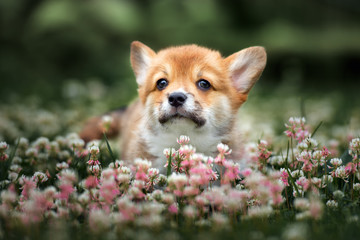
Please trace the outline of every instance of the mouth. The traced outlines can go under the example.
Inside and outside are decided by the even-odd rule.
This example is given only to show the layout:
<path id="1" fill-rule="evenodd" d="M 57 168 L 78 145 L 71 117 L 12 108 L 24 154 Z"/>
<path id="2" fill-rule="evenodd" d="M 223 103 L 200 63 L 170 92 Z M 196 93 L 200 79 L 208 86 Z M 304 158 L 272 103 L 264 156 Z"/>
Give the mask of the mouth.
<path id="1" fill-rule="evenodd" d="M 159 122 L 162 124 L 164 124 L 170 121 L 172 121 L 178 119 L 188 119 L 194 122 L 197 126 L 197 127 L 201 127 L 206 123 L 206 119 L 205 119 L 198 114 L 197 113 L 189 112 L 185 112 L 177 110 L 176 112 L 169 114 L 164 114 L 159 117 Z"/>

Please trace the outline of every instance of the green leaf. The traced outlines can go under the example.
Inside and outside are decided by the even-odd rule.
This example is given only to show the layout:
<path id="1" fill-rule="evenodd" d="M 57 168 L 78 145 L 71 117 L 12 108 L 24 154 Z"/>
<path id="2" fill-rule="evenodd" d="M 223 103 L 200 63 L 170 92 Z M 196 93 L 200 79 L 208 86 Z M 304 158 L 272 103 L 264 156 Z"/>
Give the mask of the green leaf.
<path id="1" fill-rule="evenodd" d="M 103 136 L 104 134 L 104 139 L 107 145 L 107 148 L 114 163 L 116 160 L 116 158 L 115 158 L 112 150 L 108 141 L 108 139 L 104 131 Z"/>
<path id="2" fill-rule="evenodd" d="M 320 122 L 314 130 L 312 134 L 311 133 L 311 137 L 315 137 L 313 136 L 315 135 L 317 131 L 323 123 L 323 121 L 320 121 Z"/>

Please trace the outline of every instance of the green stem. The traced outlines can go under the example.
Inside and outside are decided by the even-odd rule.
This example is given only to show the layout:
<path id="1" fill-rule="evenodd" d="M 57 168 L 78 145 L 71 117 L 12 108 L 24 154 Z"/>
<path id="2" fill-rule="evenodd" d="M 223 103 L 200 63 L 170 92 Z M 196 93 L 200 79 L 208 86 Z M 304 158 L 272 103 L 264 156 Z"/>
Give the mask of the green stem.
<path id="1" fill-rule="evenodd" d="M 167 176 L 168 178 L 171 173 L 171 169 L 172 157 L 172 149 L 170 149 L 169 159 L 168 160 L 167 172 Z"/>

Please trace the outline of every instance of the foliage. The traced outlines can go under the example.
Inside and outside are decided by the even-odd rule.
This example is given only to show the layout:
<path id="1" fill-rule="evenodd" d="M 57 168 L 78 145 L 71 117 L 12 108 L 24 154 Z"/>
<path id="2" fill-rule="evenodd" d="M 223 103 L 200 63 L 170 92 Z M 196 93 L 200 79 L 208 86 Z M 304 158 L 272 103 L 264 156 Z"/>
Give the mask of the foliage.
<path id="1" fill-rule="evenodd" d="M 265 140 L 248 144 L 241 165 L 226 158 L 232 151 L 225 144 L 218 144 L 218 155 L 213 157 L 197 153 L 187 136 L 179 136 L 179 149 L 165 149 L 164 153 L 167 158 L 172 173 L 165 176 L 167 166 L 160 170 L 151 168 L 151 162 L 141 159 L 130 162 L 125 162 L 113 159 L 114 155 L 108 141 L 94 141 L 86 144 L 74 134 L 69 134 L 65 137 L 58 136 L 52 141 L 42 136 L 32 142 L 22 137 L 12 147 L 4 142 L 0 142 L 1 176 L 1 203 L 0 208 L 1 236 L 8 239 L 26 236 L 36 239 L 48 237 L 46 233 L 67 237 L 71 235 L 80 238 L 110 238 L 118 236 L 127 239 L 136 239 L 144 237 L 164 237 L 189 238 L 206 237 L 211 231 L 211 240 L 224 235 L 234 238 L 239 234 L 250 238 L 281 237 L 285 239 L 306 239 L 320 236 L 330 229 L 334 234 L 333 238 L 341 236 L 351 236 L 355 232 L 351 229 L 359 226 L 358 216 L 360 189 L 359 163 L 360 159 L 360 138 L 354 138 L 350 142 L 345 153 L 338 159 L 338 147 L 332 145 L 329 149 L 319 144 L 314 138 L 316 131 L 311 132 L 304 118 L 290 118 L 285 131 L 288 141 L 286 151 L 275 155 L 274 150 L 279 148 L 275 142 L 271 147 Z M 350 230 L 343 235 L 335 231 L 338 224 Z M 112 119 L 104 118 L 104 131 Z"/>
<path id="2" fill-rule="evenodd" d="M 8 1 L 0 1 L 0 67 L 0 77 L 2 81 L 0 96 L 2 101 L 7 101 L 8 97 L 17 94 L 22 95 L 37 94 L 46 99 L 56 99 L 61 97 L 57 87 L 70 79 L 78 79 L 83 82 L 99 78 L 109 86 L 120 85 L 128 90 L 125 102 L 135 95 L 135 85 L 129 62 L 129 47 L 132 40 L 141 40 L 156 50 L 172 45 L 195 43 L 219 50 L 226 56 L 243 48 L 254 45 L 263 45 L 269 53 L 268 67 L 264 73 L 265 80 L 275 83 L 286 81 L 295 81 L 303 87 L 314 85 L 320 89 L 329 86 L 341 87 L 347 84 L 357 84 L 360 46 L 358 42 L 360 34 L 358 26 L 360 13 L 358 1 L 300 1 L 290 2 L 283 0 L 273 3 L 264 1 L 192 0 L 179 1 L 167 0 L 142 1 L 116 0 L 91 1 L 55 0 L 50 1 L 40 0 L 26 0 Z"/>

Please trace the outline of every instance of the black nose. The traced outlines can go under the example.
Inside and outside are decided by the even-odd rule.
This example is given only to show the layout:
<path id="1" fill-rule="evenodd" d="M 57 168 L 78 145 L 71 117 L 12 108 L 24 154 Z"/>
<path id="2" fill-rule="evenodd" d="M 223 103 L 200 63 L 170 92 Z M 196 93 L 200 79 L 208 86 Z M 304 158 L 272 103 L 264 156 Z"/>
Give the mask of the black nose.
<path id="1" fill-rule="evenodd" d="M 180 106 L 184 104 L 187 98 L 187 96 L 183 93 L 179 92 L 175 92 L 171 94 L 170 95 L 168 99 L 170 105 L 176 107 Z"/>

